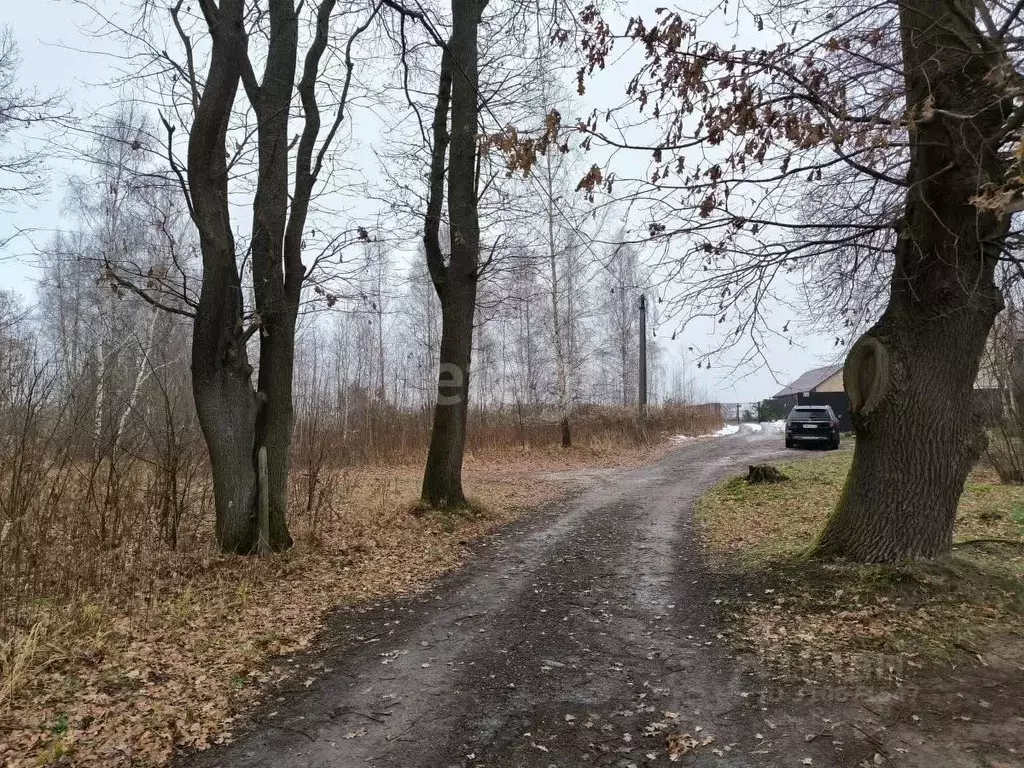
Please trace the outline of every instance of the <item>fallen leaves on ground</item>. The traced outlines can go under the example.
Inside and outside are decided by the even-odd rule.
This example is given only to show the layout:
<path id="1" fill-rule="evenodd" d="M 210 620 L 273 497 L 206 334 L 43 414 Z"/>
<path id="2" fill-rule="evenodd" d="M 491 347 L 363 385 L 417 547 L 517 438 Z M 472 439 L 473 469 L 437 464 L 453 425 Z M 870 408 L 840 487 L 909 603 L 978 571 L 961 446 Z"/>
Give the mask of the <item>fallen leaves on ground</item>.
<path id="1" fill-rule="evenodd" d="M 188 555 L 168 553 L 144 590 L 129 604 L 111 604 L 101 595 L 84 596 L 73 606 L 57 606 L 41 601 L 25 631 L 7 641 L 4 651 L 5 678 L 0 681 L 0 763 L 6 768 L 66 764 L 88 768 L 120 765 L 157 766 L 166 763 L 177 749 L 203 749 L 229 739 L 236 716 L 257 701 L 261 687 L 292 675 L 289 656 L 310 646 L 335 606 L 413 592 L 464 561 L 470 552 L 465 545 L 563 492 L 564 486 L 544 478 L 546 472 L 639 464 L 666 449 L 658 448 L 615 450 L 574 449 L 515 452 L 492 461 L 468 457 L 465 478 L 478 514 L 451 516 L 409 514 L 420 480 L 420 466 L 346 470 L 330 507 L 315 521 L 291 518 L 298 545 L 285 554 L 264 558 L 231 558 L 209 549 Z"/>
<path id="2" fill-rule="evenodd" d="M 853 452 L 844 450 L 780 467 L 792 479 L 781 484 L 750 486 L 741 477 L 730 480 L 710 491 L 698 504 L 698 518 L 716 566 L 722 569 L 733 593 L 716 597 L 729 622 L 728 636 L 733 643 L 752 652 L 776 675 L 813 686 L 839 682 L 899 685 L 909 669 L 939 658 L 980 654 L 994 638 L 1020 632 L 1024 597 L 1024 549 L 994 543 L 959 547 L 945 560 L 890 566 L 869 566 L 804 560 L 800 555 L 811 545 L 840 497 Z M 1002 539 L 1024 543 L 1024 487 L 1000 485 L 994 472 L 981 466 L 971 474 L 961 500 L 955 533 L 956 540 Z"/>

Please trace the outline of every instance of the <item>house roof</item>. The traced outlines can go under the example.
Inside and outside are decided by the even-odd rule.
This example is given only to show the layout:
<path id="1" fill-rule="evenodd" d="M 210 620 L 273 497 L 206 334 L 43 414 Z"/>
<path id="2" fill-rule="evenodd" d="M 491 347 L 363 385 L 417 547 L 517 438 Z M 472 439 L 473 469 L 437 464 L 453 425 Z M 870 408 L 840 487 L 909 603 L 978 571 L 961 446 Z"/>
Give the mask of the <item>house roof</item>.
<path id="1" fill-rule="evenodd" d="M 788 396 L 803 392 L 809 392 L 837 373 L 842 370 L 844 364 L 840 363 L 809 370 L 774 395 L 775 398 Z"/>

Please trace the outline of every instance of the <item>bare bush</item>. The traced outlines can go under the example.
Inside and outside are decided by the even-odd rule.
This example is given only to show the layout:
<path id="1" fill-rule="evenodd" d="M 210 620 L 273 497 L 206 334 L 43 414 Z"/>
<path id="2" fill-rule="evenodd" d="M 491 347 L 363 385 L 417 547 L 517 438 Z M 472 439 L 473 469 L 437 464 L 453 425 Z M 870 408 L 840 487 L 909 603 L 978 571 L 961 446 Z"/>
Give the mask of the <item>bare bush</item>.
<path id="1" fill-rule="evenodd" d="M 5 386 L 0 408 L 0 627 L 23 624 L 31 618 L 29 608 L 39 599 L 58 604 L 91 595 L 96 599 L 129 601 L 143 592 L 166 548 L 176 550 L 186 538 L 191 551 L 208 546 L 199 533 L 201 523 L 208 525 L 210 502 L 206 462 L 189 395 L 187 369 L 173 349 L 177 329 L 170 327 L 160 337 L 145 335 L 149 343 L 129 360 L 117 360 L 118 366 L 131 366 L 135 375 L 101 379 L 92 363 L 72 377 L 58 360 L 29 343 L 27 319 L 9 325 L 0 345 Z M 173 355 L 161 364 L 160 356 Z"/>

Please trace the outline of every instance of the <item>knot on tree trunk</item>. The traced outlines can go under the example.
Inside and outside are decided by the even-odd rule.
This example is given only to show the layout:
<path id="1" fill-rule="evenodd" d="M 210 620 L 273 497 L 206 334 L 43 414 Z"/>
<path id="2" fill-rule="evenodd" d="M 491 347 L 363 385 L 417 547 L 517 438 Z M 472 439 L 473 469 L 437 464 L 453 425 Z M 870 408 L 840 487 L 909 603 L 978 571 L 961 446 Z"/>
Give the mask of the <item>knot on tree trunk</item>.
<path id="1" fill-rule="evenodd" d="M 789 479 L 785 474 L 772 465 L 763 464 L 761 465 L 750 465 L 748 469 L 748 474 L 746 479 L 749 484 L 767 484 L 783 482 Z"/>
<path id="2" fill-rule="evenodd" d="M 887 347 L 875 336 L 864 335 L 855 344 L 847 357 L 844 367 L 844 387 L 849 398 L 852 413 L 864 416 L 870 414 L 880 403 L 888 390 L 890 381 L 890 363 Z"/>

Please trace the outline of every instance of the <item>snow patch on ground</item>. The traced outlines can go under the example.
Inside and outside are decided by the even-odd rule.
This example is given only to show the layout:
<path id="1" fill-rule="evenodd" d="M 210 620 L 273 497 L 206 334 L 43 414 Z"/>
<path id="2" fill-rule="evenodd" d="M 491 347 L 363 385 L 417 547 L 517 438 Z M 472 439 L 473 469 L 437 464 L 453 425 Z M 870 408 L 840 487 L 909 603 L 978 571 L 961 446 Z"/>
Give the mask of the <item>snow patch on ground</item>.
<path id="1" fill-rule="evenodd" d="M 719 437 L 731 435 L 743 432 L 763 432 L 772 434 L 784 432 L 785 424 L 784 420 L 770 422 L 733 424 L 727 424 L 715 432 L 697 436 L 676 435 L 669 438 L 673 442 L 678 443 L 711 437 Z"/>
<path id="2" fill-rule="evenodd" d="M 672 441 L 678 443 L 710 437 L 717 437 L 726 436 L 738 433 L 740 430 L 740 426 L 735 424 L 727 424 L 715 432 L 697 436 L 676 435 L 669 438 Z"/>

